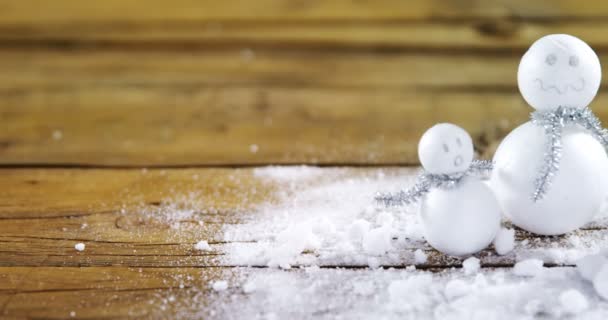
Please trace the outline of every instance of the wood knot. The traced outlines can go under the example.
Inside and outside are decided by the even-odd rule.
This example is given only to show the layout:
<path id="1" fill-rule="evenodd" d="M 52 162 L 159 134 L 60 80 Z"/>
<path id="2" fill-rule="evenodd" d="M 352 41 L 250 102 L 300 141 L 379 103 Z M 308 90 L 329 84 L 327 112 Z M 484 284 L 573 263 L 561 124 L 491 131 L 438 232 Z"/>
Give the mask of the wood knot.
<path id="1" fill-rule="evenodd" d="M 493 20 L 483 21 L 475 25 L 475 29 L 476 29 L 478 33 L 484 36 L 505 38 L 514 36 L 517 33 L 519 26 L 518 24 L 510 20 L 500 19 L 495 19 Z"/>

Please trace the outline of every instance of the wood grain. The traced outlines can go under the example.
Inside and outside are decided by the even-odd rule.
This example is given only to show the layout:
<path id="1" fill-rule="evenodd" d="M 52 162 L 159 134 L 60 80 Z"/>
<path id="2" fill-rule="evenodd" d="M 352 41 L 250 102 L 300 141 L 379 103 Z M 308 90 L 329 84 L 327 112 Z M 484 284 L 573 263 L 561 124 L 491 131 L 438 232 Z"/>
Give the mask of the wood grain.
<path id="1" fill-rule="evenodd" d="M 435 17 L 456 18 L 515 16 L 524 17 L 603 17 L 608 15 L 608 6 L 602 1 L 591 1 L 583 5 L 574 0 L 542 1 L 533 2 L 520 0 L 512 1 L 493 0 L 481 2 L 470 0 L 448 1 L 430 1 L 406 3 L 398 0 L 356 1 L 341 0 L 333 1 L 262 0 L 255 3 L 241 0 L 232 0 L 219 2 L 206 0 L 151 1 L 144 8 L 137 0 L 110 0 L 89 5 L 76 0 L 62 0 L 51 3 L 28 0 L 16 2 L 5 0 L 0 3 L 3 9 L 3 23 L 24 23 L 31 24 L 61 21 L 73 19 L 79 21 L 131 21 L 212 20 L 283 20 L 292 19 L 311 20 L 334 19 L 354 19 L 370 21 L 388 19 L 426 19 Z"/>
<path id="2" fill-rule="evenodd" d="M 244 225 L 258 220 L 258 207 L 274 202 L 278 194 L 283 193 L 291 182 L 270 179 L 255 172 L 259 169 L 194 169 L 150 170 L 144 174 L 140 170 L 2 169 L 0 179 L 10 193 L 2 199 L 0 231 L 0 266 L 77 266 L 172 267 L 193 267 L 242 266 L 242 261 L 230 259 L 230 252 L 239 248 L 253 253 L 263 248 L 254 237 L 241 235 L 238 242 L 224 236 L 224 231 L 231 225 Z M 407 176 L 413 174 L 411 169 L 372 168 L 328 169 L 321 174 L 299 183 L 295 192 L 305 192 L 308 188 L 322 186 L 340 181 L 361 181 L 379 174 Z M 429 253 L 429 261 L 421 267 L 445 267 L 460 266 L 461 260 L 441 255 L 423 242 L 401 248 L 398 256 L 379 259 L 387 266 L 403 267 L 414 262 L 413 252 L 419 248 Z M 519 240 L 528 239 L 530 245 L 519 250 L 519 254 L 547 255 L 546 261 L 559 263 L 549 254 L 557 239 L 535 236 L 518 230 Z M 490 266 L 512 265 L 517 257 L 513 255 L 498 256 L 489 248 L 479 254 L 483 264 Z M 584 239 L 598 239 L 594 245 L 600 247 L 606 227 L 600 223 L 578 232 L 577 237 Z M 321 266 L 333 266 L 338 262 L 331 253 L 313 253 Z M 104 201 L 109 204 L 102 212 L 98 212 L 99 205 L 90 206 L 90 199 L 80 196 L 105 194 Z M 194 244 L 200 240 L 210 241 L 212 251 L 194 251 Z M 354 255 L 351 266 L 367 266 L 367 257 Z M 80 242 L 86 243 L 86 250 L 78 253 L 73 246 Z M 257 266 L 266 266 L 264 259 L 247 263 Z M 60 188 L 51 181 L 76 181 L 64 184 Z M 55 207 L 39 206 L 35 203 L 54 203 Z M 30 212 L 22 210 L 32 198 Z M 162 198 L 147 198 L 151 194 L 161 194 Z M 562 246 L 569 247 L 568 241 L 562 238 Z M 106 191 L 96 193 L 95 188 Z"/>

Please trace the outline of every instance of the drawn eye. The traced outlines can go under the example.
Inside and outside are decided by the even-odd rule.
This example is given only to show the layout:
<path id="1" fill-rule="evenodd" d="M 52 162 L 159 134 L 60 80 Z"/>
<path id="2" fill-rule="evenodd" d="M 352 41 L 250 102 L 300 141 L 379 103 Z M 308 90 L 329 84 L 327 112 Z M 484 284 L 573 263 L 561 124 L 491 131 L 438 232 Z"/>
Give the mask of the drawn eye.
<path id="1" fill-rule="evenodd" d="M 458 147 L 462 147 L 462 143 L 460 139 L 461 138 L 456 138 L 456 140 Z"/>
<path id="2" fill-rule="evenodd" d="M 555 64 L 557 60 L 557 56 L 554 54 L 550 54 L 548 55 L 547 56 L 545 62 L 549 65 L 551 66 Z"/>
<path id="3" fill-rule="evenodd" d="M 445 144 L 442 144 L 444 152 L 448 153 L 449 152 L 449 148 L 447 144 L 443 143 Z"/>
<path id="4" fill-rule="evenodd" d="M 579 64 L 579 60 L 578 56 L 572 55 L 569 59 L 569 65 L 573 67 L 577 67 Z"/>

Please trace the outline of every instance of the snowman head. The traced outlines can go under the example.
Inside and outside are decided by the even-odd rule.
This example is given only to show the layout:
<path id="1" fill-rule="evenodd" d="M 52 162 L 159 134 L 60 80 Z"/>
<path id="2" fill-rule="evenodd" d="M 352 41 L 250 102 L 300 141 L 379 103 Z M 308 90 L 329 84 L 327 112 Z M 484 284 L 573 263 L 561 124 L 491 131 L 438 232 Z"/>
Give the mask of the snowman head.
<path id="1" fill-rule="evenodd" d="M 472 140 L 469 134 L 463 129 L 455 125 L 448 123 L 442 123 L 434 126 L 427 130 L 423 135 L 419 143 L 418 148 L 419 158 L 424 169 L 428 172 L 434 174 L 449 174 L 467 171 L 472 161 L 474 153 Z"/>
<path id="2" fill-rule="evenodd" d="M 594 51 L 583 41 L 573 36 L 564 34 L 553 34 L 541 38 L 534 43 L 522 57 L 518 71 L 518 85 L 521 93 L 528 104 L 537 110 L 546 111 L 553 111 L 560 106 L 567 107 L 582 108 L 588 106 L 595 96 L 599 88 L 601 79 L 601 68 L 599 60 Z"/>

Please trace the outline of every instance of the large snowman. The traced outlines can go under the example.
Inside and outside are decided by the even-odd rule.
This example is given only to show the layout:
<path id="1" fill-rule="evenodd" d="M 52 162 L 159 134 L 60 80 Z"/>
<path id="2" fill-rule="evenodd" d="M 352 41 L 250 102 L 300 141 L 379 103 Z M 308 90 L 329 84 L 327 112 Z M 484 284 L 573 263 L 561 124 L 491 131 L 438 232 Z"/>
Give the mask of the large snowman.
<path id="1" fill-rule="evenodd" d="M 518 87 L 527 103 L 536 110 L 532 115 L 532 120 L 513 130 L 499 146 L 494 157 L 494 168 L 490 182 L 504 213 L 516 225 L 531 232 L 544 235 L 555 235 L 569 232 L 588 223 L 597 212 L 608 190 L 608 159 L 604 147 L 608 136 L 588 107 L 599 89 L 601 77 L 601 69 L 598 57 L 586 43 L 575 37 L 563 34 L 547 35 L 536 41 L 522 57 L 518 72 Z"/>

